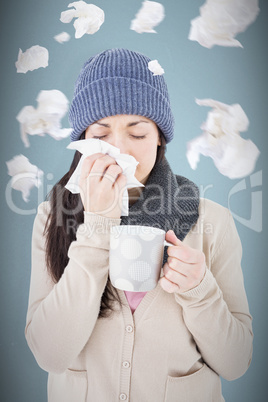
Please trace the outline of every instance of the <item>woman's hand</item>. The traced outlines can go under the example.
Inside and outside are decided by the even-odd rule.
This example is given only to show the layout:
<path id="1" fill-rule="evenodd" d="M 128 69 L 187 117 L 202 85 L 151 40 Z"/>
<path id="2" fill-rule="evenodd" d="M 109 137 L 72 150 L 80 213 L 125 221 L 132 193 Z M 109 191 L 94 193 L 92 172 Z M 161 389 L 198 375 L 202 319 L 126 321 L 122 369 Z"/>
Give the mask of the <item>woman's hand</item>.
<path id="1" fill-rule="evenodd" d="M 122 207 L 122 198 L 126 183 L 126 178 L 122 173 L 122 168 L 116 163 L 115 159 L 106 154 L 96 153 L 84 159 L 82 166 L 80 180 L 79 182 L 81 199 L 84 206 L 84 210 L 88 212 L 93 212 L 100 215 L 111 218 L 120 218 Z"/>
<path id="2" fill-rule="evenodd" d="M 199 285 L 205 274 L 206 266 L 204 253 L 198 250 L 192 248 L 186 245 L 176 237 L 173 231 L 169 230 L 166 234 L 166 240 L 175 246 L 169 246 L 167 252 L 169 257 L 163 267 L 164 275 L 159 281 L 162 288 L 169 293 L 183 293 Z"/>

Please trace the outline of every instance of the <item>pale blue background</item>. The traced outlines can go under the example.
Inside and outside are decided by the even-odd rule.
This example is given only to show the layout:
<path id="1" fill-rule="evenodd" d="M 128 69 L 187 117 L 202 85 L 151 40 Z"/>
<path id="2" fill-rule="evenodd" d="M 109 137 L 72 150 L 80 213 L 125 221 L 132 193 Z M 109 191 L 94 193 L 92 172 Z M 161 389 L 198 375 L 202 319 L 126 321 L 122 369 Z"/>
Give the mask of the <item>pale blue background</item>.
<path id="1" fill-rule="evenodd" d="M 52 185 L 68 170 L 73 153 L 65 149 L 70 140 L 55 141 L 50 137 L 30 137 L 31 148 L 25 148 L 21 140 L 16 115 L 26 105 L 36 106 L 35 98 L 40 90 L 60 89 L 71 101 L 75 79 L 84 61 L 90 56 L 107 48 L 116 47 L 126 47 L 146 54 L 153 59 L 157 59 L 164 69 L 176 122 L 175 138 L 169 146 L 167 156 L 175 173 L 184 175 L 196 182 L 202 191 L 206 187 L 205 196 L 227 207 L 229 193 L 240 180 L 231 180 L 218 173 L 211 159 L 202 157 L 196 171 L 191 170 L 185 155 L 187 141 L 201 134 L 200 125 L 206 118 L 209 109 L 195 105 L 195 98 L 213 98 L 229 104 L 240 103 L 250 120 L 249 130 L 242 136 L 252 139 L 262 152 L 254 170 L 263 174 L 263 184 L 251 189 L 249 177 L 244 181 L 248 189 L 233 193 L 230 206 L 233 212 L 246 220 L 250 220 L 252 208 L 263 220 L 263 230 L 258 232 L 235 220 L 244 247 L 243 266 L 245 281 L 251 312 L 254 318 L 254 354 L 251 366 L 243 377 L 231 383 L 223 381 L 223 390 L 226 401 L 235 402 L 266 401 L 267 363 L 267 290 L 268 286 L 266 241 L 267 229 L 260 201 L 252 206 L 252 191 L 259 191 L 266 207 L 267 141 L 267 0 L 260 1 L 261 12 L 256 22 L 250 26 L 246 32 L 238 36 L 245 49 L 217 47 L 209 50 L 187 39 L 191 19 L 197 16 L 204 0 L 163 0 L 167 17 L 157 28 L 157 34 L 139 34 L 129 29 L 130 22 L 142 4 L 141 0 L 97 0 L 93 3 L 104 9 L 106 16 L 106 22 L 95 35 L 86 35 L 80 39 L 75 39 L 73 24 L 62 24 L 59 19 L 61 11 L 67 10 L 68 0 L 28 0 L 20 1 L 10 0 L 1 4 L 1 173 L 2 192 L 1 223 L 2 230 L 1 243 L 1 329 L 0 350 L 1 362 L 1 400 L 11 402 L 46 402 L 46 373 L 39 368 L 26 344 L 24 330 L 27 307 L 30 275 L 30 247 L 32 226 L 37 205 L 41 202 Z M 19 192 L 12 191 L 13 204 L 21 209 L 30 211 L 29 216 L 13 212 L 8 205 L 5 196 L 5 191 L 9 181 L 5 162 L 21 153 L 45 172 L 44 183 L 41 188 L 32 190 L 29 204 L 24 203 Z M 47 47 L 50 56 L 48 68 L 17 75 L 15 65 L 19 48 L 26 49 L 37 44 Z M 59 44 L 52 37 L 63 31 L 69 32 L 72 37 L 68 43 Z M 63 120 L 64 127 L 68 127 L 67 115 Z"/>

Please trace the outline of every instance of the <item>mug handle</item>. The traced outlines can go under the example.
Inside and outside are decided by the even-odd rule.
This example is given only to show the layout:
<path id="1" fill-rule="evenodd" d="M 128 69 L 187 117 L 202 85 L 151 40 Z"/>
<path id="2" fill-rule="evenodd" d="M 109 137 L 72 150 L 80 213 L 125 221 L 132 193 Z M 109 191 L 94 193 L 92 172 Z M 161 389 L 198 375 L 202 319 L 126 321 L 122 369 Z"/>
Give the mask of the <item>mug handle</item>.
<path id="1" fill-rule="evenodd" d="M 174 246 L 175 245 L 171 243 L 166 241 L 165 239 L 164 244 L 164 246 L 168 246 L 166 247 L 170 246 Z"/>

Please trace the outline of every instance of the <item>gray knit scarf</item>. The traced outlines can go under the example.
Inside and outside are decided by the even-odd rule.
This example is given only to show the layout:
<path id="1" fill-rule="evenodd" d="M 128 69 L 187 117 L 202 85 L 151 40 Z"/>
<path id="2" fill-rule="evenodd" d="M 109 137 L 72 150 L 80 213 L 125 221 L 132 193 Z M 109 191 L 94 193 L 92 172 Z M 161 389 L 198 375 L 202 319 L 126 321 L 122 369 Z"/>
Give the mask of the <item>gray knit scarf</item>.
<path id="1" fill-rule="evenodd" d="M 199 201 L 199 189 L 193 182 L 182 176 L 176 175 L 173 173 L 165 157 L 161 162 L 155 165 L 138 200 L 134 204 L 130 206 L 128 216 L 121 217 L 121 225 L 139 225 L 157 227 L 167 231 L 172 229 L 180 240 L 183 240 L 197 220 L 199 215 L 198 211 Z M 165 248 L 164 259 L 165 264 L 167 257 L 166 250 Z"/>

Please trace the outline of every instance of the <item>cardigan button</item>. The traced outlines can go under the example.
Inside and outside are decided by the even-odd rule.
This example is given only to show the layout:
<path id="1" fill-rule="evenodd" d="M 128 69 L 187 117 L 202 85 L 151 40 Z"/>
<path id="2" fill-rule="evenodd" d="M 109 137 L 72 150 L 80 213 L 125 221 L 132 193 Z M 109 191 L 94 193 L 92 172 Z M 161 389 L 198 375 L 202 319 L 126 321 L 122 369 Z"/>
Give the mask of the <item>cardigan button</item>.
<path id="1" fill-rule="evenodd" d="M 120 400 L 125 401 L 127 399 L 127 395 L 123 393 L 121 393 L 119 397 Z"/>
<path id="2" fill-rule="evenodd" d="M 124 361 L 122 364 L 123 367 L 125 368 L 129 368 L 130 367 L 130 363 L 128 361 Z"/>
<path id="3" fill-rule="evenodd" d="M 133 332 L 133 327 L 131 325 L 127 325 L 129 326 L 126 326 L 126 331 L 129 333 Z"/>

